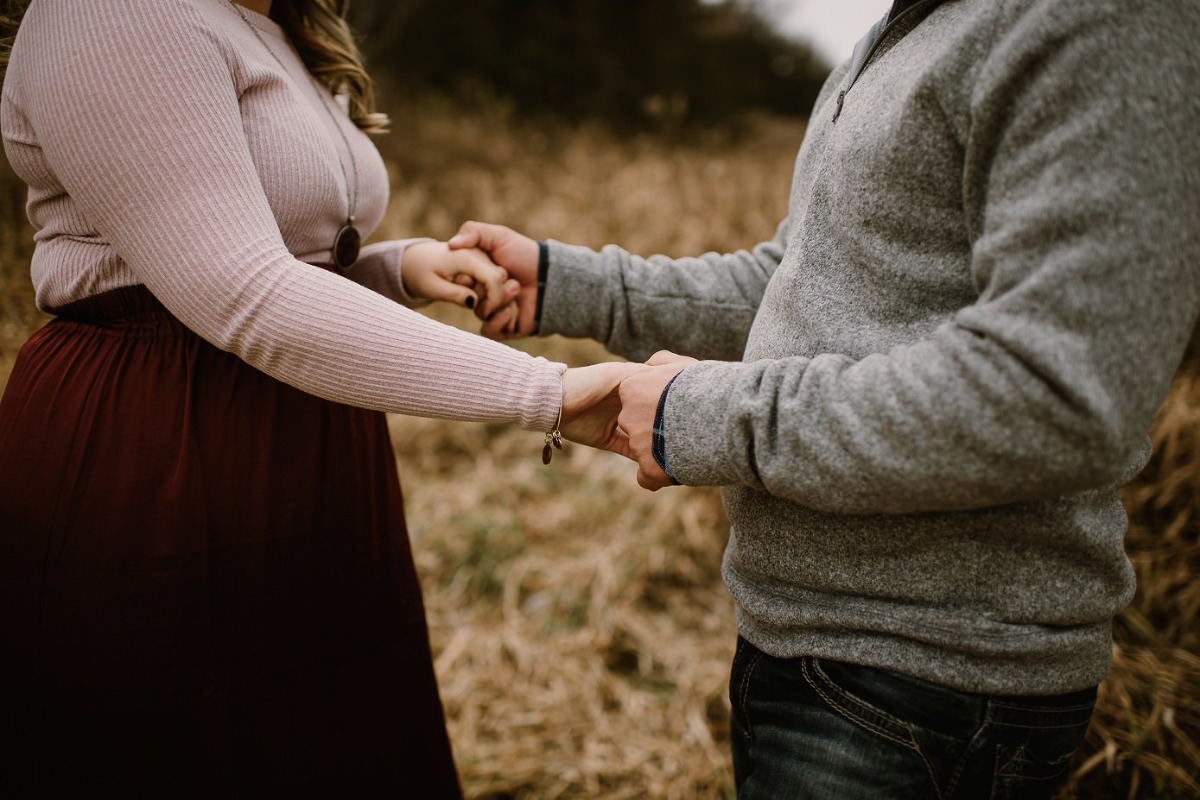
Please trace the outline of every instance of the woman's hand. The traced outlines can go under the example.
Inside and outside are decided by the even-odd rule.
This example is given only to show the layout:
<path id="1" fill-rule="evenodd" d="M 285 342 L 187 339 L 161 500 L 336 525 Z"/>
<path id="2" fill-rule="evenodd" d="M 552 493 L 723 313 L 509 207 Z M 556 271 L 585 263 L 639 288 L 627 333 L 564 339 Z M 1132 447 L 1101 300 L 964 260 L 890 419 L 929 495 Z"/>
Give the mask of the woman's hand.
<path id="1" fill-rule="evenodd" d="M 403 284 L 410 296 L 422 299 L 450 302 L 472 310 L 485 317 L 509 317 L 513 328 L 517 324 L 518 314 L 515 299 L 520 289 L 520 283 L 510 279 L 506 270 L 496 265 L 483 251 L 476 249 L 451 250 L 445 242 L 419 242 L 406 247 L 401 268 Z"/>
<path id="2" fill-rule="evenodd" d="M 563 376 L 563 410 L 560 428 L 564 438 L 593 447 L 611 451 L 634 460 L 628 437 L 617 426 L 617 417 L 621 409 L 618 391 L 619 384 L 627 377 L 648 368 L 643 365 L 621 362 L 606 362 L 585 367 L 568 369 Z"/>

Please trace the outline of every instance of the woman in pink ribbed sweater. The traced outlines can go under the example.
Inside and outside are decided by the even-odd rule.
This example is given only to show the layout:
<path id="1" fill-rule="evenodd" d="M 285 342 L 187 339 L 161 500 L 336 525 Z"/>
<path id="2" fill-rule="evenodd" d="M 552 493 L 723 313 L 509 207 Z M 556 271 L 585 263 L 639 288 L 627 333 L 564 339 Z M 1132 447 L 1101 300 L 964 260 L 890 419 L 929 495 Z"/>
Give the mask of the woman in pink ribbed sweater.
<path id="1" fill-rule="evenodd" d="M 343 19 L 346 0 L 8 0 L 8 22 L 19 25 L 4 78 L 0 120 L 7 159 L 29 186 L 29 215 L 38 233 L 31 270 L 39 305 L 57 317 L 24 345 L 0 405 L 0 739 L 0 795 L 257 796 L 333 795 L 438 798 L 460 795 L 434 677 L 384 412 L 473 420 L 505 420 L 618 450 L 625 448 L 608 403 L 628 364 L 572 370 L 435 322 L 411 310 L 420 298 L 504 306 L 506 276 L 478 253 L 451 254 L 442 243 L 416 239 L 357 247 L 382 218 L 389 190 L 384 165 L 368 137 L 387 122 L 370 107 L 370 85 Z M 489 287 L 477 296 L 459 283 Z"/>

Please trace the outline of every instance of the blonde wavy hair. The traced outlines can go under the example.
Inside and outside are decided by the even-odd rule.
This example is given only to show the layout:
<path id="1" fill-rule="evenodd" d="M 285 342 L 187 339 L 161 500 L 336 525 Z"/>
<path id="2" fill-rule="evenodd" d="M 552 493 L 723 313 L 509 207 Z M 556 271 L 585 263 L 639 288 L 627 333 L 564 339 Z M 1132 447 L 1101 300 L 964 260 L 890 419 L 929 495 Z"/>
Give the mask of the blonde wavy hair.
<path id="1" fill-rule="evenodd" d="M 351 0 L 272 0 L 270 17 L 279 24 L 292 42 L 309 71 L 333 94 L 343 94 L 348 100 L 348 113 L 355 125 L 368 134 L 380 134 L 387 131 L 389 124 L 387 115 L 376 111 L 373 82 L 367 72 L 353 32 L 346 19 Z"/>
<path id="2" fill-rule="evenodd" d="M 281 27 L 293 43 L 306 66 L 319 82 L 335 95 L 340 94 L 347 98 L 349 116 L 357 127 L 369 134 L 380 134 L 387 131 L 389 124 L 388 116 L 376 110 L 373 83 L 364 66 L 362 55 L 346 18 L 350 0 L 273 0 L 270 15 Z M 4 78 L 13 41 L 30 0 L 4 0 L 0 6 L 0 82 Z"/>

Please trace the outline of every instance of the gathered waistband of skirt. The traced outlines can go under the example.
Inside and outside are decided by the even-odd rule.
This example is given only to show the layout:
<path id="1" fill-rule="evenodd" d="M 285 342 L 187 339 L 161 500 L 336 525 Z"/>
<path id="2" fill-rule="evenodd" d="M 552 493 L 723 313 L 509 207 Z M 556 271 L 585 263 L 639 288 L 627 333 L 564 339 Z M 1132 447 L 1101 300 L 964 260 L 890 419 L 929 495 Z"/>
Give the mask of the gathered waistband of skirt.
<path id="1" fill-rule="evenodd" d="M 164 306 L 145 286 L 137 285 L 118 288 L 78 300 L 61 307 L 49 310 L 58 318 L 71 321 L 98 323 L 116 322 L 133 318 L 155 315 L 169 315 Z"/>
<path id="2" fill-rule="evenodd" d="M 49 309 L 49 313 L 63 320 L 98 324 L 158 316 L 174 319 L 170 313 L 154 295 L 144 285 L 135 285 L 110 290 L 72 302 L 63 306 Z M 332 271 L 337 271 L 331 264 L 316 263 L 312 266 Z"/>

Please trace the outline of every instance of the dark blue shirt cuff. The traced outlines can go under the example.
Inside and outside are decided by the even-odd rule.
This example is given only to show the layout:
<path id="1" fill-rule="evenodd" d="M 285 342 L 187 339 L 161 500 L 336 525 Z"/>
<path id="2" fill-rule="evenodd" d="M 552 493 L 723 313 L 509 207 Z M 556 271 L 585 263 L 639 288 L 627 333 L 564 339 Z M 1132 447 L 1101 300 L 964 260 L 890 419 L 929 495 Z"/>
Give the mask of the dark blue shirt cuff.
<path id="1" fill-rule="evenodd" d="M 549 263 L 549 248 L 545 241 L 538 242 L 539 250 L 537 284 L 537 296 L 535 310 L 534 328 L 533 333 L 537 334 L 540 330 L 540 325 L 543 307 L 543 301 L 547 279 Z"/>
<path id="2" fill-rule="evenodd" d="M 652 434 L 652 455 L 655 460 L 676 486 L 679 482 L 675 478 L 668 467 L 665 446 L 665 434 L 663 420 L 666 401 L 670 389 L 678 375 L 677 373 L 664 388 L 657 405 Z"/>

